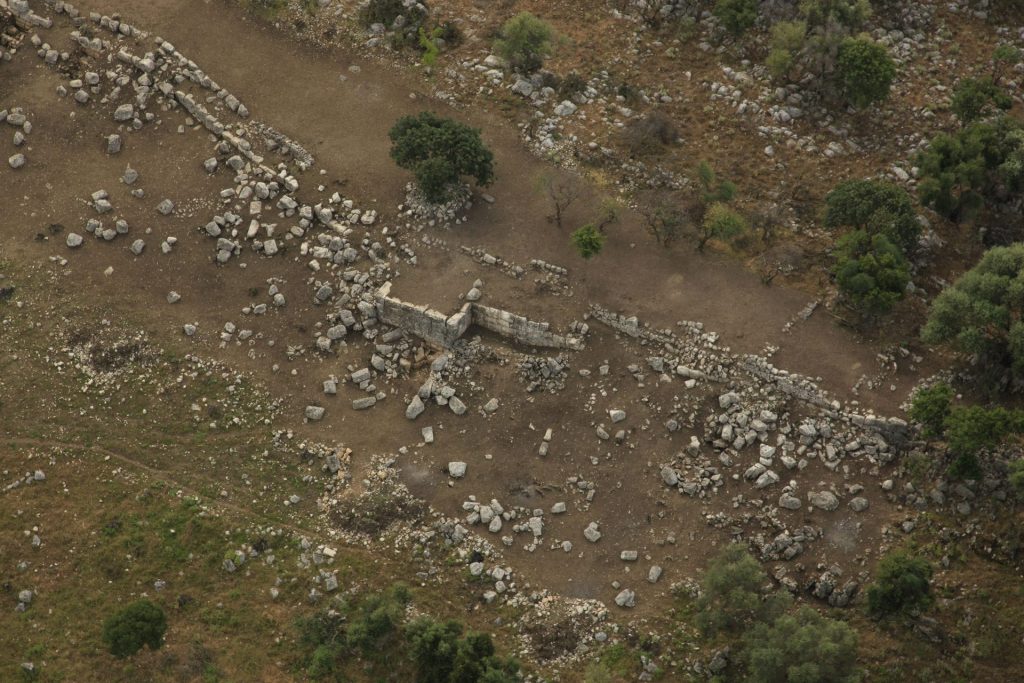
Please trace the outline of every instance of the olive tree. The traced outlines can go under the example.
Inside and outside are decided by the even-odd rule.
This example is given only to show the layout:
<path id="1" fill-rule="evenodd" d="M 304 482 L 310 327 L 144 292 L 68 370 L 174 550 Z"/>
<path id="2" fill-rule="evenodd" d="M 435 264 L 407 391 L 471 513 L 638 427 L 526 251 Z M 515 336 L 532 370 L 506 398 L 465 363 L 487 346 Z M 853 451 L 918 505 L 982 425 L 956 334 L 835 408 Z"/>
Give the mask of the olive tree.
<path id="1" fill-rule="evenodd" d="M 441 203 L 449 198 L 451 189 L 464 176 L 472 176 L 482 187 L 491 184 L 494 176 L 492 152 L 484 145 L 480 137 L 480 131 L 450 119 L 439 117 L 429 112 L 423 112 L 418 115 L 401 117 L 392 128 L 389 134 L 392 144 L 390 155 L 399 167 L 413 171 L 419 186 L 428 202 Z"/>
<path id="2" fill-rule="evenodd" d="M 151 601 L 143 599 L 132 603 L 106 620 L 103 625 L 103 639 L 112 654 L 121 659 L 135 654 L 145 646 L 155 651 L 162 646 L 167 627 L 166 617 L 162 609 Z"/>

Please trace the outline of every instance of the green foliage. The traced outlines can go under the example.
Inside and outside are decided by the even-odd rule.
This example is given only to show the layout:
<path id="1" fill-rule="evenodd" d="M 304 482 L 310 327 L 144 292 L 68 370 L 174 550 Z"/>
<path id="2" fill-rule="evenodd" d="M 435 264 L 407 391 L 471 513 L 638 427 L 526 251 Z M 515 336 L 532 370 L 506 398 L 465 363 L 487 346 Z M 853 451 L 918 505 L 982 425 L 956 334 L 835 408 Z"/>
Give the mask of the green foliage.
<path id="1" fill-rule="evenodd" d="M 708 240 L 715 239 L 726 241 L 731 241 L 744 234 L 748 231 L 749 225 L 746 219 L 735 210 L 720 202 L 715 202 L 709 208 L 704 217 L 702 224 L 697 246 L 698 250 L 703 250 Z"/>
<path id="2" fill-rule="evenodd" d="M 880 617 L 914 609 L 924 608 L 931 604 L 930 585 L 933 569 L 924 558 L 912 556 L 904 552 L 894 552 L 883 558 L 879 563 L 874 584 L 868 589 L 868 610 L 873 616 Z"/>
<path id="3" fill-rule="evenodd" d="M 407 25 L 419 26 L 425 16 L 424 12 L 414 6 L 407 8 L 402 0 L 370 0 L 367 4 L 361 8 L 358 15 L 361 23 L 365 26 L 370 26 L 374 24 L 383 24 L 386 28 L 390 28 L 398 16 L 405 16 Z"/>
<path id="4" fill-rule="evenodd" d="M 702 593 L 697 602 L 698 611 L 696 622 L 701 631 L 710 636 L 721 631 L 739 631 L 756 621 L 772 621 L 789 606 L 791 599 L 788 593 L 780 592 L 764 597 L 762 588 L 767 580 L 759 563 L 741 544 L 728 544 L 710 563 L 703 580 Z"/>
<path id="5" fill-rule="evenodd" d="M 1024 178 L 1024 131 L 1018 121 L 1007 115 L 1002 115 L 991 121 L 973 121 L 955 134 L 941 133 L 934 138 L 927 149 L 919 155 L 917 162 L 921 172 L 919 194 L 923 204 L 956 221 L 971 217 L 988 203 L 1007 203 L 1019 198 Z"/>
<path id="6" fill-rule="evenodd" d="M 913 398 L 909 414 L 912 419 L 922 425 L 922 432 L 927 437 L 938 437 L 943 434 L 944 426 L 951 410 L 951 405 L 954 393 L 951 387 L 944 383 L 938 383 L 929 387 L 923 388 L 917 392 Z"/>
<path id="7" fill-rule="evenodd" d="M 606 241 L 606 237 L 592 224 L 587 224 L 574 231 L 571 235 L 571 241 L 579 253 L 584 259 L 588 259 L 600 253 Z"/>
<path id="8" fill-rule="evenodd" d="M 701 161 L 698 165 L 696 171 L 702 190 L 700 198 L 705 206 L 716 202 L 721 203 L 727 203 L 735 197 L 736 187 L 732 182 L 720 179 L 707 161 Z"/>
<path id="9" fill-rule="evenodd" d="M 995 110 L 1008 110 L 1012 105 L 1012 98 L 989 77 L 983 78 L 966 78 L 961 80 L 954 89 L 951 101 L 951 110 L 963 124 L 967 124 L 990 114 Z"/>
<path id="10" fill-rule="evenodd" d="M 1018 496 L 1024 497 L 1024 458 L 1020 458 L 1010 463 L 1008 467 L 1008 482 Z"/>
<path id="11" fill-rule="evenodd" d="M 872 14 L 872 10 L 869 0 L 801 0 L 800 5 L 801 11 L 809 26 L 813 29 L 835 25 L 851 31 L 859 31 Z"/>
<path id="12" fill-rule="evenodd" d="M 381 650 L 381 644 L 396 632 L 404 619 L 405 608 L 411 598 L 405 585 L 396 584 L 386 592 L 369 596 L 362 602 L 348 627 L 346 641 L 348 647 L 353 650 L 361 650 L 364 656 Z"/>
<path id="13" fill-rule="evenodd" d="M 717 0 L 713 9 L 713 13 L 727 30 L 735 36 L 740 36 L 755 24 L 758 16 L 756 0 Z"/>
<path id="14" fill-rule="evenodd" d="M 1022 60 L 1022 53 L 1020 49 L 1013 45 L 1009 44 L 1003 44 L 996 47 L 993 53 L 992 59 L 993 63 L 993 81 L 999 83 L 1003 71 L 1016 64 Z"/>
<path id="15" fill-rule="evenodd" d="M 825 225 L 830 228 L 851 228 L 866 231 L 869 235 L 882 234 L 908 254 L 916 249 L 920 228 L 910 196 L 901 188 L 887 181 L 865 180 L 848 180 L 839 184 L 826 197 Z"/>
<path id="16" fill-rule="evenodd" d="M 526 74 L 535 72 L 543 66 L 544 59 L 550 54 L 556 34 L 549 24 L 528 12 L 522 12 L 505 22 L 501 30 L 500 38 L 495 41 L 494 48 L 496 54 L 504 59 L 513 70 Z"/>
<path id="17" fill-rule="evenodd" d="M 846 38 L 839 47 L 836 73 L 841 90 L 847 100 L 857 107 L 862 108 L 886 98 L 896 74 L 896 67 L 885 47 L 868 38 Z"/>
<path id="18" fill-rule="evenodd" d="M 424 50 L 421 60 L 422 64 L 429 68 L 433 67 L 436 63 L 440 49 L 438 45 L 438 40 L 443 32 L 442 27 L 436 27 L 428 34 L 424 27 L 420 25 L 418 33 L 419 44 Z"/>
<path id="19" fill-rule="evenodd" d="M 479 131 L 452 120 L 439 117 L 429 112 L 424 112 L 416 116 L 407 116 L 399 119 L 388 134 L 392 142 L 391 157 L 400 167 L 413 171 L 420 187 L 429 202 L 441 203 L 447 200 L 449 188 L 465 175 L 474 177 L 479 184 L 486 186 L 493 180 L 493 154 L 486 148 L 481 140 Z"/>
<path id="20" fill-rule="evenodd" d="M 782 615 L 771 624 L 757 623 L 745 634 L 742 657 L 747 666 L 748 674 L 743 680 L 749 683 L 857 683 L 862 679 L 856 668 L 857 654 L 857 634 L 848 624 L 822 616 L 811 607 L 804 606 L 793 615 Z"/>
<path id="21" fill-rule="evenodd" d="M 162 609 L 151 601 L 143 599 L 132 603 L 105 621 L 103 625 L 103 639 L 112 654 L 120 658 L 132 656 L 145 646 L 155 651 L 162 646 L 167 627 L 166 617 Z"/>
<path id="22" fill-rule="evenodd" d="M 770 50 L 766 60 L 766 65 L 774 78 L 784 80 L 794 69 L 798 56 L 804 48 L 807 29 L 807 24 L 801 20 L 793 22 L 778 22 L 771 27 Z"/>
<path id="23" fill-rule="evenodd" d="M 998 445 L 1009 435 L 1024 432 L 1024 411 L 1010 410 L 1002 407 L 990 408 L 979 406 L 958 406 L 952 409 L 945 422 L 947 443 L 951 453 L 958 456 L 972 456 L 984 449 L 991 449 Z"/>
<path id="24" fill-rule="evenodd" d="M 512 683 L 517 680 L 518 665 L 514 660 L 497 657 L 491 638 L 486 634 L 471 632 L 462 638 L 463 626 L 455 621 L 438 622 L 428 617 L 422 617 L 407 625 L 406 635 L 417 672 L 416 683 Z"/>
<path id="25" fill-rule="evenodd" d="M 923 340 L 930 343 L 948 343 L 958 351 L 976 356 L 985 368 L 1007 376 L 1013 383 L 1018 384 L 1024 379 L 1024 259 L 1024 244 L 1017 244 L 1007 247 L 995 247 L 986 252 L 978 264 L 933 300 L 928 320 L 922 331 Z"/>
<path id="26" fill-rule="evenodd" d="M 869 316 L 886 314 L 903 296 L 907 285 L 910 280 L 909 267 L 900 249 L 883 234 L 869 235 L 865 230 L 856 230 L 845 235 L 838 241 L 835 252 L 836 261 L 835 276 L 840 291 L 853 308 Z"/>

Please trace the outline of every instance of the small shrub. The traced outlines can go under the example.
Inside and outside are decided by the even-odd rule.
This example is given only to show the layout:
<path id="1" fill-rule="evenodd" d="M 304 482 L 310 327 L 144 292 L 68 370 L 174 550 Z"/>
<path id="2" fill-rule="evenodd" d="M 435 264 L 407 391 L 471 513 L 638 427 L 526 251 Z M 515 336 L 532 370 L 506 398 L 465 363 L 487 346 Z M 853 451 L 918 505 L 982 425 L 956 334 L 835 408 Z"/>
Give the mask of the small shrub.
<path id="1" fill-rule="evenodd" d="M 563 100 L 571 100 L 576 96 L 583 93 L 587 87 L 587 81 L 576 72 L 569 72 L 560 82 L 557 89 L 559 97 Z"/>
<path id="2" fill-rule="evenodd" d="M 943 433 L 945 423 L 951 411 L 951 404 L 954 394 L 953 389 L 944 383 L 938 383 L 933 386 L 921 389 L 914 396 L 909 414 L 912 419 L 922 425 L 922 433 L 927 437 L 940 437 Z"/>
<path id="3" fill-rule="evenodd" d="M 1024 497 L 1024 458 L 1020 458 L 1010 463 L 1008 467 L 1008 482 L 1017 495 Z"/>
<path id="4" fill-rule="evenodd" d="M 502 28 L 500 37 L 494 44 L 495 53 L 504 59 L 513 70 L 526 74 L 533 73 L 541 68 L 546 57 L 550 54 L 556 34 L 549 24 L 526 11 L 506 21 Z"/>
<path id="5" fill-rule="evenodd" d="M 606 241 L 606 237 L 592 224 L 586 224 L 571 234 L 571 241 L 578 252 L 584 259 L 588 259 L 600 253 Z"/>
<path id="6" fill-rule="evenodd" d="M 861 679 L 857 669 L 857 633 L 844 622 L 824 617 L 811 607 L 803 606 L 793 615 L 782 615 L 771 624 L 755 624 L 745 636 L 741 658 L 746 662 L 748 675 L 743 680 L 749 683 L 858 683 Z"/>
<path id="7" fill-rule="evenodd" d="M 714 203 L 727 203 L 735 197 L 736 187 L 731 181 L 720 179 L 707 161 L 701 161 L 696 170 L 697 175 L 701 188 L 700 201 L 704 206 Z"/>
<path id="8" fill-rule="evenodd" d="M 796 63 L 798 54 L 803 50 L 806 40 L 807 26 L 805 22 L 798 21 L 794 22 L 779 22 L 771 27 L 770 50 L 766 61 L 766 65 L 773 77 L 779 80 L 785 80 L 793 70 Z"/>
<path id="9" fill-rule="evenodd" d="M 397 17 L 404 15 L 408 12 L 414 16 L 407 16 L 407 23 L 420 23 L 423 14 L 414 9 L 407 9 L 402 0 L 370 0 L 360 10 L 358 15 L 361 23 L 366 27 L 376 24 L 381 24 L 388 28 L 392 26 Z"/>
<path id="10" fill-rule="evenodd" d="M 945 422 L 947 442 L 951 453 L 958 456 L 967 455 L 976 455 L 979 451 L 996 447 L 1009 435 L 1024 431 L 1024 411 L 1009 410 L 1001 407 L 987 408 L 980 406 L 957 406 L 951 410 Z"/>
<path id="11" fill-rule="evenodd" d="M 717 0 L 713 13 L 727 30 L 734 36 L 740 36 L 755 24 L 758 16 L 756 0 Z"/>
<path id="12" fill-rule="evenodd" d="M 697 246 L 698 251 L 702 251 L 709 239 L 715 239 L 728 242 L 732 241 L 747 233 L 749 225 L 746 219 L 736 211 L 720 202 L 716 202 L 710 206 L 703 220 Z"/>
<path id="13" fill-rule="evenodd" d="M 117 657 L 122 658 L 136 654 L 143 646 L 147 646 L 152 650 L 160 649 L 167 627 L 166 616 L 160 607 L 148 600 L 143 599 L 130 604 L 119 612 L 106 620 L 103 626 L 103 640 L 108 646 L 110 652 Z"/>
<path id="14" fill-rule="evenodd" d="M 847 234 L 839 240 L 835 252 L 836 260 L 835 271 L 836 281 L 840 291 L 852 308 L 868 316 L 875 316 L 887 313 L 903 297 L 907 285 L 910 280 L 909 267 L 900 249 L 894 245 L 883 235 L 877 234 L 872 237 L 866 231 L 858 230 Z"/>
<path id="15" fill-rule="evenodd" d="M 862 108 L 887 97 L 892 83 L 896 75 L 896 67 L 885 47 L 867 38 L 848 38 L 840 44 L 837 61 L 837 75 L 841 89 L 847 100 L 857 107 Z"/>
<path id="16" fill-rule="evenodd" d="M 651 112 L 642 118 L 630 122 L 623 131 L 623 140 L 631 154 L 637 156 L 656 153 L 662 150 L 666 146 L 674 143 L 678 138 L 678 132 L 670 118 L 660 112 Z"/>
<path id="17" fill-rule="evenodd" d="M 914 557 L 904 552 L 895 552 L 885 557 L 879 562 L 875 581 L 868 591 L 868 610 L 873 616 L 880 617 L 914 609 L 924 608 L 931 604 L 930 585 L 933 569 L 924 558 Z"/>
<path id="18" fill-rule="evenodd" d="M 449 189 L 465 175 L 472 176 L 480 185 L 487 186 L 493 179 L 493 154 L 481 141 L 479 131 L 449 119 L 441 118 L 429 112 L 424 112 L 416 116 L 407 116 L 399 119 L 389 133 L 392 143 L 391 156 L 400 167 L 413 171 L 421 190 L 428 201 L 440 204 L 447 200 Z"/>
<path id="19" fill-rule="evenodd" d="M 1008 110 L 1012 105 L 1012 98 L 990 78 L 964 78 L 955 86 L 951 101 L 951 109 L 963 125 L 970 123 L 997 110 Z"/>
<path id="20" fill-rule="evenodd" d="M 452 21 L 445 21 L 439 26 L 440 30 L 439 38 L 449 47 L 455 47 L 461 44 L 464 38 L 463 33 L 458 24 Z"/>

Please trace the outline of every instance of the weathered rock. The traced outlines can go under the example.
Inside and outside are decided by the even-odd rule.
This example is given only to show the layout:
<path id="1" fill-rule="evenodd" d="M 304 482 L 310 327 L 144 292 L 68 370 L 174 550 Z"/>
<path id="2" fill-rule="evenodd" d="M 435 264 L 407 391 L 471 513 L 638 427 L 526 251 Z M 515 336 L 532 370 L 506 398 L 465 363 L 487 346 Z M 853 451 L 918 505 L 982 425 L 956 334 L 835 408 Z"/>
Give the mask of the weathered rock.
<path id="1" fill-rule="evenodd" d="M 313 421 L 321 421 L 325 414 L 325 410 L 323 407 L 310 405 L 305 408 L 305 415 L 308 420 Z"/>
<path id="2" fill-rule="evenodd" d="M 448 463 L 447 469 L 450 476 L 457 479 L 464 477 L 467 470 L 467 465 L 465 462 L 457 461 L 453 461 Z"/>

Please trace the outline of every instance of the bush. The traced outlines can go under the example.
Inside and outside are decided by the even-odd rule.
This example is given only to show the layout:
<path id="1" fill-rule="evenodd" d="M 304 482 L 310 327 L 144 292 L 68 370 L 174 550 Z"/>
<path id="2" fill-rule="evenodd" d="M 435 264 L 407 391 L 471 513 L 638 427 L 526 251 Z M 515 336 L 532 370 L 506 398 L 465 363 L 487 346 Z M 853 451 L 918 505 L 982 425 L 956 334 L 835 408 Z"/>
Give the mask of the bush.
<path id="1" fill-rule="evenodd" d="M 722 631 L 738 631 L 756 621 L 772 621 L 785 610 L 791 601 L 789 593 L 777 592 L 765 599 L 762 590 L 766 577 L 760 565 L 744 546 L 733 543 L 728 545 L 710 562 L 702 583 L 702 593 L 697 602 L 697 625 L 707 636 Z"/>
<path id="2" fill-rule="evenodd" d="M 1017 388 L 1024 383 L 1024 244 L 1016 244 L 1009 247 L 995 247 L 986 252 L 978 264 L 937 296 L 932 304 L 928 319 L 922 331 L 922 338 L 930 344 L 948 343 L 957 351 L 974 356 L 986 372 L 997 377 L 986 377 L 990 386 Z"/>
<path id="3" fill-rule="evenodd" d="M 408 9 L 402 0 L 369 0 L 366 5 L 361 8 L 358 14 L 359 20 L 363 25 L 368 27 L 374 24 L 383 24 L 386 28 L 390 28 L 399 16 L 406 16 L 406 26 L 418 27 L 425 17 L 425 12 L 414 5 Z"/>
<path id="4" fill-rule="evenodd" d="M 406 632 L 417 673 L 416 683 L 512 683 L 517 680 L 518 666 L 515 661 L 496 656 L 491 638 L 486 634 L 471 632 L 462 638 L 462 625 L 455 621 L 438 622 L 428 617 L 421 617 L 408 625 Z"/>
<path id="5" fill-rule="evenodd" d="M 749 228 L 747 220 L 736 211 L 720 202 L 716 202 L 711 205 L 705 215 L 701 225 L 701 230 L 698 239 L 697 249 L 701 252 L 709 239 L 715 239 L 728 242 L 734 240 L 747 232 Z"/>
<path id="6" fill-rule="evenodd" d="M 571 241 L 579 253 L 584 259 L 588 259 L 600 253 L 607 238 L 592 224 L 586 224 L 571 234 Z"/>
<path id="7" fill-rule="evenodd" d="M 748 674 L 743 680 L 749 683 L 857 683 L 861 680 L 856 668 L 857 656 L 857 634 L 849 625 L 823 616 L 810 607 L 804 606 L 793 615 L 782 615 L 771 624 L 757 624 L 745 635 L 742 659 L 746 662 Z"/>
<path id="8" fill-rule="evenodd" d="M 167 627 L 166 616 L 160 607 L 148 600 L 143 599 L 132 603 L 105 621 L 103 627 L 103 639 L 112 654 L 120 658 L 131 656 L 138 652 L 143 646 L 147 646 L 152 650 L 160 649 Z"/>
<path id="9" fill-rule="evenodd" d="M 903 297 L 907 285 L 910 280 L 909 267 L 900 249 L 894 245 L 882 233 L 871 236 L 864 230 L 856 230 L 840 238 L 835 251 L 836 263 L 834 272 L 839 289 L 851 307 L 863 314 L 873 316 L 885 314 Z"/>
<path id="10" fill-rule="evenodd" d="M 635 156 L 659 152 L 666 146 L 674 143 L 678 138 L 678 132 L 670 118 L 659 112 L 651 112 L 642 118 L 630 122 L 623 131 L 623 140 L 630 153 Z"/>
<path id="11" fill-rule="evenodd" d="M 462 176 L 472 176 L 480 185 L 487 186 L 493 179 L 493 154 L 486 148 L 481 140 L 479 131 L 449 119 L 441 118 L 429 112 L 424 112 L 416 116 L 407 116 L 399 119 L 389 133 L 392 143 L 391 156 L 400 167 L 413 171 L 421 190 L 428 201 L 435 203 L 442 203 L 447 200 L 451 186 L 457 183 Z"/>
<path id="12" fill-rule="evenodd" d="M 874 584 L 868 589 L 868 606 L 870 614 L 880 617 L 914 609 L 924 608 L 931 604 L 930 583 L 933 569 L 924 558 L 913 557 L 903 552 L 897 552 L 886 556 L 879 563 Z"/>
<path id="13" fill-rule="evenodd" d="M 574 71 L 566 75 L 559 83 L 557 88 L 558 96 L 563 100 L 570 100 L 586 91 L 587 87 L 587 80 Z"/>
<path id="14" fill-rule="evenodd" d="M 847 38 L 840 45 L 837 60 L 837 76 L 840 88 L 847 100 L 857 107 L 862 108 L 886 98 L 896 74 L 896 68 L 885 47 L 867 38 Z"/>
<path id="15" fill-rule="evenodd" d="M 365 656 L 382 650 L 381 645 L 390 636 L 396 633 L 404 618 L 405 608 L 410 600 L 408 589 L 403 584 L 396 584 L 384 593 L 372 595 L 364 599 L 352 619 L 347 631 L 346 643 L 349 648 L 361 650 Z"/>
<path id="16" fill-rule="evenodd" d="M 912 419 L 922 425 L 922 432 L 927 437 L 939 437 L 943 434 L 945 422 L 950 413 L 954 393 L 951 387 L 944 383 L 939 383 L 929 387 L 920 389 L 913 398 L 909 414 Z"/>
<path id="17" fill-rule="evenodd" d="M 707 161 L 701 161 L 698 165 L 696 171 L 701 188 L 700 201 L 705 205 L 716 203 L 727 203 L 735 197 L 736 187 L 731 181 L 719 179 L 716 173 Z"/>
<path id="18" fill-rule="evenodd" d="M 1008 467 L 1008 482 L 1018 496 L 1024 496 L 1024 458 L 1020 458 L 1010 463 Z"/>
<path id="19" fill-rule="evenodd" d="M 955 134 L 939 134 L 932 141 L 927 149 L 918 156 L 917 163 L 920 169 L 919 196 L 924 205 L 957 222 L 973 216 L 988 204 L 1008 204 L 1020 198 L 1024 173 L 1024 131 L 1018 121 L 1007 115 L 1002 115 L 992 121 L 974 121 Z"/>
<path id="20" fill-rule="evenodd" d="M 996 110 L 1008 110 L 1012 105 L 1012 98 L 990 78 L 967 78 L 962 80 L 955 86 L 951 102 L 951 110 L 963 124 L 968 124 L 989 114 Z"/>
<path id="21" fill-rule="evenodd" d="M 770 50 L 765 64 L 774 78 L 784 80 L 792 72 L 797 61 L 797 57 L 804 48 L 807 26 L 805 22 L 799 21 L 795 22 L 779 22 L 771 27 Z"/>
<path id="22" fill-rule="evenodd" d="M 756 0 L 717 0 L 713 12 L 726 29 L 735 36 L 740 36 L 755 24 L 758 16 Z"/>
<path id="23" fill-rule="evenodd" d="M 504 59 L 513 70 L 526 74 L 532 73 L 542 68 L 544 59 L 550 54 L 555 36 L 554 30 L 544 21 L 527 12 L 522 12 L 505 22 L 501 30 L 501 37 L 495 42 L 494 49 L 496 54 Z"/>
<path id="24" fill-rule="evenodd" d="M 837 185 L 826 197 L 825 226 L 831 228 L 850 228 L 867 231 L 870 235 L 883 234 L 906 254 L 910 254 L 916 249 L 920 228 L 910 196 L 901 188 L 887 181 L 865 180 L 848 180 Z"/>

